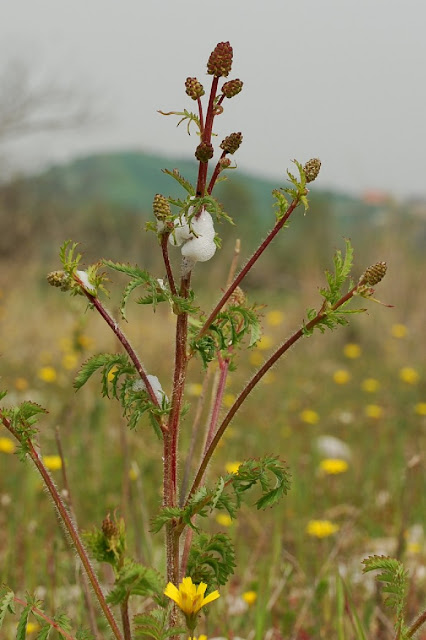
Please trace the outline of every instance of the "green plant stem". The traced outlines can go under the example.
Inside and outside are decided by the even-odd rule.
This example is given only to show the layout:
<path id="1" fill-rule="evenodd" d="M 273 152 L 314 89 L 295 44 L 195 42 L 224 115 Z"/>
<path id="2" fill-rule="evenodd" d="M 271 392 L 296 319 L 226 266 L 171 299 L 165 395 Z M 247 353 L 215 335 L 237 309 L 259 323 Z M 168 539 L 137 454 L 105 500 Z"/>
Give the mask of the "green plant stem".
<path id="1" fill-rule="evenodd" d="M 197 473 L 185 504 L 185 507 L 189 499 L 198 488 L 202 482 L 206 468 L 226 428 L 229 424 L 240 407 L 257 384 L 270 368 L 275 364 L 277 360 L 293 346 L 305 333 L 315 327 L 328 314 L 322 307 L 315 317 L 291 336 L 286 342 L 281 345 L 256 373 L 244 388 L 224 418 L 204 456 Z M 352 297 L 363 283 L 361 280 L 330 309 L 333 311 L 340 307 Z"/>
<path id="2" fill-rule="evenodd" d="M 409 638 L 413 637 L 415 633 L 419 630 L 422 625 L 426 623 L 426 611 L 425 609 L 412 624 L 409 628 L 407 632 L 407 637 Z"/>
<path id="3" fill-rule="evenodd" d="M 290 204 L 285 214 L 275 225 L 246 264 L 234 279 L 231 285 L 227 288 L 222 297 L 212 311 L 199 332 L 195 340 L 199 340 L 208 332 L 209 328 L 229 298 L 274 238 L 281 229 L 300 202 L 300 197 L 296 197 Z"/>
<path id="4" fill-rule="evenodd" d="M 119 629 L 116 621 L 107 603 L 95 573 L 90 563 L 88 555 L 70 515 L 51 477 L 31 441 L 27 440 L 24 445 L 28 448 L 28 453 L 40 474 L 53 500 L 63 524 L 66 529 L 79 556 L 94 591 L 100 606 L 109 624 L 114 635 L 117 640 L 123 640 L 123 637 Z M 12 427 L 8 419 L 2 415 L 1 418 L 3 423 L 16 439 L 21 442 L 19 435 Z"/>
<path id="5" fill-rule="evenodd" d="M 31 611 L 36 615 L 43 619 L 54 629 L 62 636 L 67 640 L 75 640 L 74 636 L 71 635 L 66 631 L 54 620 L 48 616 L 41 610 L 35 606 L 31 606 Z M 13 598 L 14 602 L 26 608 L 27 603 L 18 597 L 14 596 Z"/>
<path id="6" fill-rule="evenodd" d="M 151 400 L 156 407 L 160 408 L 159 403 L 143 366 L 130 343 L 115 320 L 111 316 L 97 296 L 94 296 L 87 291 L 85 289 L 82 282 L 75 276 L 76 281 L 81 285 L 82 290 L 91 304 L 92 304 L 111 329 L 129 356 L 133 363 L 137 372 L 144 384 L 147 392 Z M 167 431 L 167 427 L 161 419 L 155 416 L 156 419 L 163 434 Z"/>

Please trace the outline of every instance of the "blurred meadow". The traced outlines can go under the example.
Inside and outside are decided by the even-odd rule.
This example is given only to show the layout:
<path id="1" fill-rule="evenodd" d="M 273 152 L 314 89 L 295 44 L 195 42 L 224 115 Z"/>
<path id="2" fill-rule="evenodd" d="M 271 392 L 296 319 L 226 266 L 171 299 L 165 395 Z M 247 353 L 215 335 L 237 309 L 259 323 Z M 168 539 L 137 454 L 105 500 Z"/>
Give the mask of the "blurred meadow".
<path id="1" fill-rule="evenodd" d="M 372 575 L 363 576 L 361 560 L 371 554 L 393 555 L 403 560 L 410 573 L 409 618 L 421 608 L 426 593 L 425 498 L 424 456 L 426 435 L 426 358 L 424 277 L 426 265 L 426 204 L 379 198 L 356 199 L 314 190 L 306 216 L 301 210 L 254 269 L 245 289 L 250 301 L 262 306 L 263 339 L 253 348 L 240 354 L 223 401 L 229 407 L 243 384 L 270 352 L 299 327 L 307 308 L 319 305 L 318 287 L 324 285 L 324 270 L 332 267 L 332 255 L 349 235 L 355 248 L 355 279 L 371 264 L 385 259 L 389 272 L 376 290 L 377 298 L 392 307 L 368 303 L 368 313 L 353 316 L 349 327 L 303 339 L 265 378 L 234 419 L 211 466 L 216 475 L 238 467 L 238 461 L 270 452 L 285 458 L 292 472 L 292 489 L 278 507 L 261 513 L 246 504 L 237 525 L 224 515 L 210 524 L 213 531 L 226 531 L 237 543 L 237 572 L 215 607 L 208 611 L 208 636 L 279 639 L 335 638 L 338 615 L 336 574 L 342 576 L 365 628 L 378 639 L 393 636 L 383 599 Z M 83 362 L 92 354 L 117 350 L 114 338 L 81 297 L 71 298 L 47 285 L 46 272 L 59 268 L 58 247 L 67 238 L 80 242 L 86 264 L 103 257 L 138 264 L 159 277 L 164 277 L 155 237 L 142 231 L 150 215 L 149 203 L 158 190 L 168 193 L 171 186 L 153 184 L 142 166 L 130 174 L 128 163 L 137 161 L 125 155 L 89 159 L 30 178 L 18 178 L 0 186 L 0 316 L 1 386 L 10 390 L 5 402 L 8 406 L 28 398 L 50 410 L 40 423 L 39 447 L 60 489 L 67 490 L 80 529 L 88 529 L 116 511 L 124 516 L 136 558 L 162 563 L 162 534 L 150 538 L 150 519 L 161 504 L 161 446 L 147 421 L 128 431 L 116 402 L 100 396 L 100 378 L 95 376 L 78 394 L 73 389 L 73 378 Z M 86 612 L 75 558 L 58 526 L 56 514 L 36 472 L 14 456 L 15 446 L 5 429 L 0 435 L 0 578 L 17 592 L 36 591 L 49 609 L 64 608 L 79 622 Z M 246 175 L 236 181 L 233 175 L 217 194 L 237 226 L 221 225 L 223 246 L 210 265 L 197 266 L 193 286 L 206 312 L 218 298 L 231 262 L 236 238 L 241 238 L 241 266 L 275 220 L 268 200 L 271 186 Z M 129 305 L 129 324 L 122 324 L 149 372 L 159 377 L 167 394 L 171 390 L 174 316 L 165 305 L 153 310 L 139 305 Z M 203 378 L 200 362 L 191 361 L 186 396 L 190 408 L 182 429 L 181 480 Z M 108 307 L 117 317 L 120 293 L 126 281 L 112 274 Z M 140 156 L 162 178 L 160 167 L 182 166 L 176 161 Z M 112 576 L 101 566 L 102 581 L 106 588 Z M 62 469 L 59 447 L 64 451 L 66 467 Z M 132 191 L 136 183 L 144 193 Z"/>

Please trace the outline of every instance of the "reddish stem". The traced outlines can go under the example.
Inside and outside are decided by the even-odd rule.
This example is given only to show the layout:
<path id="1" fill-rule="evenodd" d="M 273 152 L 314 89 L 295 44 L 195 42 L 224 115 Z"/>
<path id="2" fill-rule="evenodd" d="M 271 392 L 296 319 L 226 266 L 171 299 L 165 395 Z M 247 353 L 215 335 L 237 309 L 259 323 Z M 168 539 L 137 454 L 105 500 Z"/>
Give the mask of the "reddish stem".
<path id="1" fill-rule="evenodd" d="M 196 338 L 197 341 L 208 332 L 210 326 L 229 298 L 271 242 L 286 222 L 299 203 L 299 197 L 296 197 L 289 206 L 284 216 L 279 220 L 259 247 L 239 273 L 223 295 L 203 325 Z"/>
<path id="2" fill-rule="evenodd" d="M 117 322 L 113 319 L 97 297 L 88 292 L 79 278 L 74 275 L 74 279 L 80 284 L 82 290 L 90 302 L 96 309 L 111 329 L 129 356 L 145 386 L 147 392 L 151 400 L 156 407 L 160 408 L 159 403 L 147 376 L 147 374 L 143 366 L 133 348 L 120 328 Z M 163 434 L 167 431 L 167 427 L 160 418 L 156 418 Z"/>
<path id="3" fill-rule="evenodd" d="M 216 166 L 212 175 L 207 189 L 207 194 L 211 194 L 222 167 L 221 168 L 220 160 L 216 165 Z M 223 159 L 226 155 L 227 151 L 223 151 L 220 159 Z"/>
<path id="4" fill-rule="evenodd" d="M 219 77 L 214 76 L 212 82 L 211 89 L 206 118 L 204 129 L 202 131 L 201 141 L 205 143 L 210 143 L 211 139 L 214 116 L 214 103 L 217 91 Z M 208 162 L 200 162 L 199 167 L 196 194 L 199 196 L 204 196 L 206 189 Z"/>
<path id="5" fill-rule="evenodd" d="M 29 455 L 43 479 L 46 486 L 53 500 L 60 517 L 72 541 L 73 545 L 79 556 L 100 606 L 117 640 L 123 640 L 123 638 L 116 621 L 106 601 L 101 588 L 86 551 L 80 538 L 79 534 L 57 489 L 50 475 L 30 439 L 25 442 Z M 22 441 L 16 430 L 12 427 L 10 422 L 4 415 L 0 414 L 3 424 L 20 443 Z"/>
<path id="6" fill-rule="evenodd" d="M 315 327 L 325 316 L 326 312 L 321 308 L 317 315 L 309 322 L 293 334 L 264 364 L 251 379 L 235 401 L 217 430 L 215 435 L 204 456 L 188 496 L 185 506 L 190 498 L 203 481 L 204 474 L 208 464 L 224 432 L 238 410 L 250 393 L 266 373 L 287 350 L 292 346 L 308 331 Z M 348 301 L 362 284 L 361 280 L 331 308 L 335 310 Z"/>
<path id="7" fill-rule="evenodd" d="M 409 629 L 407 633 L 407 637 L 410 638 L 419 630 L 422 625 L 426 623 L 426 611 L 425 609 L 412 624 Z"/>
<path id="8" fill-rule="evenodd" d="M 48 616 L 41 610 L 35 606 L 31 606 L 31 611 L 35 614 L 40 617 L 44 620 L 54 629 L 60 634 L 67 640 L 75 640 L 74 636 L 71 635 L 66 631 L 54 620 Z M 13 598 L 14 602 L 26 608 L 27 603 L 18 597 L 14 596 Z"/>
<path id="9" fill-rule="evenodd" d="M 164 233 L 161 237 L 161 245 L 164 263 L 165 265 L 169 286 L 172 294 L 176 297 L 177 293 L 172 271 L 169 258 L 168 247 L 168 243 L 169 233 Z"/>
<path id="10" fill-rule="evenodd" d="M 229 360 L 221 358 L 220 353 L 219 354 L 219 358 L 220 376 L 215 399 L 210 420 L 209 428 L 206 439 L 204 450 L 204 454 L 205 454 L 213 439 L 217 424 L 222 403 L 229 367 Z"/>
<path id="11" fill-rule="evenodd" d="M 204 120 L 202 104 L 201 99 L 200 97 L 197 97 L 197 101 L 199 113 L 200 127 L 200 132 L 201 136 L 203 135 L 204 127 Z"/>

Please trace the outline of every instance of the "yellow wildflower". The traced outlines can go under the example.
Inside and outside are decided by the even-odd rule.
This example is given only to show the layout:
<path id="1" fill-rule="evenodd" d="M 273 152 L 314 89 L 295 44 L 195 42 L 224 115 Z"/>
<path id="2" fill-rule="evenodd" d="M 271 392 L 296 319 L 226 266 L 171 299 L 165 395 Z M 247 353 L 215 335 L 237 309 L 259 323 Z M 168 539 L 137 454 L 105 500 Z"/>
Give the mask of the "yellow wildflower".
<path id="1" fill-rule="evenodd" d="M 284 322 L 284 315 L 282 311 L 278 311 L 276 310 L 274 311 L 269 311 L 266 315 L 266 324 L 269 324 L 270 327 L 277 327 Z"/>
<path id="2" fill-rule="evenodd" d="M 67 370 L 71 370 L 75 368 L 77 366 L 78 360 L 77 354 L 73 352 L 69 352 L 64 355 L 62 359 L 62 364 L 63 368 Z"/>
<path id="3" fill-rule="evenodd" d="M 326 474 L 333 475 L 343 473 L 347 471 L 349 466 L 346 460 L 341 459 L 337 458 L 327 458 L 320 461 L 320 470 Z"/>
<path id="4" fill-rule="evenodd" d="M 367 417 L 375 419 L 379 419 L 383 414 L 383 409 L 381 406 L 374 404 L 370 404 L 365 407 L 365 413 Z"/>
<path id="5" fill-rule="evenodd" d="M 50 366 L 44 366 L 39 369 L 38 373 L 38 377 L 43 381 L 48 383 L 52 383 L 56 381 L 57 377 L 57 373 L 54 367 Z"/>
<path id="6" fill-rule="evenodd" d="M 350 359 L 355 359 L 361 356 L 361 348 L 358 344 L 352 343 L 347 343 L 344 347 L 343 352 L 346 357 Z"/>
<path id="7" fill-rule="evenodd" d="M 367 378 L 362 381 L 361 386 L 362 390 L 369 393 L 373 393 L 377 391 L 380 387 L 380 384 L 378 380 L 373 378 Z"/>
<path id="8" fill-rule="evenodd" d="M 10 454 L 14 453 L 14 452 L 16 448 L 15 443 L 10 439 L 6 437 L 0 437 L 0 452 Z"/>
<path id="9" fill-rule="evenodd" d="M 226 408 L 230 408 L 234 403 L 236 399 L 236 397 L 235 395 L 231 393 L 228 393 L 224 395 L 223 400 L 223 404 Z"/>
<path id="10" fill-rule="evenodd" d="M 319 420 L 319 415 L 316 411 L 308 409 L 304 409 L 299 415 L 300 415 L 300 419 L 307 424 L 311 424 L 312 425 L 316 424 Z"/>
<path id="11" fill-rule="evenodd" d="M 393 337 L 401 339 L 401 338 L 405 338 L 408 332 L 407 328 L 404 324 L 398 323 L 392 325 L 391 330 L 391 334 Z"/>
<path id="12" fill-rule="evenodd" d="M 343 385 L 348 383 L 351 378 L 351 376 L 349 372 L 343 369 L 337 369 L 333 374 L 333 379 L 336 384 Z"/>
<path id="13" fill-rule="evenodd" d="M 195 623 L 196 615 L 201 608 L 220 597 L 219 591 L 215 590 L 205 597 L 204 595 L 208 585 L 202 582 L 198 585 L 193 584 L 191 577 L 184 577 L 178 588 L 169 581 L 164 591 L 165 595 L 175 602 L 185 615 L 188 627 L 192 630 L 195 628 Z"/>
<path id="14" fill-rule="evenodd" d="M 249 360 L 252 365 L 257 367 L 263 364 L 264 360 L 264 359 L 260 351 L 256 350 L 251 352 Z"/>
<path id="15" fill-rule="evenodd" d="M 216 522 L 220 525 L 226 527 L 230 527 L 232 524 L 232 519 L 230 515 L 226 513 L 218 513 L 216 517 Z"/>
<path id="16" fill-rule="evenodd" d="M 230 462 L 226 463 L 225 468 L 228 474 L 229 473 L 235 474 L 237 473 L 239 468 L 242 463 L 240 461 L 236 461 L 234 462 Z"/>
<path id="17" fill-rule="evenodd" d="M 408 542 L 407 545 L 406 549 L 408 553 L 413 554 L 417 554 L 421 552 L 422 551 L 422 547 L 420 543 L 415 541 L 413 542 Z"/>
<path id="18" fill-rule="evenodd" d="M 188 640 L 201 640 L 208 640 L 206 635 L 202 634 L 198 637 L 198 639 L 194 636 L 192 636 L 188 637 Z"/>
<path id="19" fill-rule="evenodd" d="M 193 397 L 198 397 L 201 395 L 202 391 L 202 384 L 200 383 L 190 383 L 188 386 L 188 394 Z"/>
<path id="20" fill-rule="evenodd" d="M 110 370 L 107 376 L 107 378 L 108 382 L 112 383 L 115 377 L 115 374 L 118 369 L 117 365 L 114 365 Z"/>
<path id="21" fill-rule="evenodd" d="M 408 384 L 412 384 L 413 385 L 417 383 L 419 379 L 419 375 L 418 373 L 414 368 L 410 367 L 404 367 L 400 369 L 399 374 L 400 379 Z"/>
<path id="22" fill-rule="evenodd" d="M 242 598 L 249 606 L 253 604 L 256 601 L 257 597 L 257 592 L 253 590 L 248 590 L 250 591 L 247 591 L 242 594 Z"/>
<path id="23" fill-rule="evenodd" d="M 77 341 L 78 345 L 84 349 L 92 349 L 94 346 L 94 340 L 90 337 L 84 334 L 80 334 L 77 338 Z"/>
<path id="24" fill-rule="evenodd" d="M 25 391 L 28 387 L 28 381 L 23 377 L 19 377 L 15 379 L 15 388 L 19 391 Z"/>
<path id="25" fill-rule="evenodd" d="M 139 475 L 139 470 L 137 466 L 138 465 L 132 464 L 129 470 L 128 475 L 130 480 L 134 482 L 135 481 L 137 480 L 140 474 Z"/>
<path id="26" fill-rule="evenodd" d="M 418 415 L 422 416 L 426 416 L 426 402 L 420 402 L 415 405 L 415 413 Z"/>
<path id="27" fill-rule="evenodd" d="M 47 469 L 51 471 L 60 470 L 62 467 L 62 460 L 60 456 L 58 455 L 45 455 L 47 456 L 43 456 L 43 462 Z"/>
<path id="28" fill-rule="evenodd" d="M 30 622 L 27 623 L 26 628 L 26 632 L 29 634 L 34 633 L 40 629 L 40 625 L 38 623 L 30 621 Z"/>
<path id="29" fill-rule="evenodd" d="M 271 337 L 267 335 L 263 335 L 256 345 L 258 350 L 262 351 L 270 349 L 273 345 L 273 341 Z"/>
<path id="30" fill-rule="evenodd" d="M 309 536 L 320 538 L 324 538 L 334 534 L 339 530 L 339 526 L 335 524 L 328 520 L 310 520 L 307 525 L 306 530 Z"/>
<path id="31" fill-rule="evenodd" d="M 67 337 L 61 337 L 59 341 L 59 345 L 60 349 L 64 352 L 67 352 L 72 351 L 72 347 L 73 348 L 71 339 Z"/>

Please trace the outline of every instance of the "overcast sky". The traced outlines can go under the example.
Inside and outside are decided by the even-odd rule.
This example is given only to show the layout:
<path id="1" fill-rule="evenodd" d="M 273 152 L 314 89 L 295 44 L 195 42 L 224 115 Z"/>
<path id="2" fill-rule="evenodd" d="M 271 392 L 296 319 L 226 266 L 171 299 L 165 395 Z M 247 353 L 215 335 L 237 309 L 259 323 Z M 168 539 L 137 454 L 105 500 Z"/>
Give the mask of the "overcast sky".
<path id="1" fill-rule="evenodd" d="M 216 132 L 222 136 L 234 131 L 243 131 L 244 143 L 235 158 L 240 168 L 271 177 L 281 177 L 293 157 L 303 162 L 316 155 L 323 161 L 320 185 L 359 194 L 370 189 L 385 190 L 397 196 L 414 195 L 426 197 L 426 35 L 426 4 L 421 0 L 173 0 L 0 0 L 0 68 L 18 57 L 26 63 L 34 77 L 56 78 L 61 86 L 74 87 L 77 93 L 89 96 L 95 108 L 106 116 L 103 122 L 80 131 L 35 136 L 8 146 L 7 150 L 14 161 L 51 163 L 91 152 L 129 148 L 191 156 L 196 138 L 188 138 L 184 128 L 175 129 L 176 121 L 158 115 L 157 110 L 182 110 L 195 104 L 183 93 L 186 76 L 197 76 L 206 86 L 210 85 L 204 66 L 216 42 L 229 40 L 235 49 L 232 75 L 244 81 L 243 93 L 225 104 L 225 112 L 217 121 Z"/>

